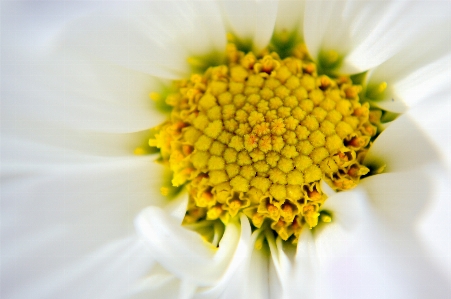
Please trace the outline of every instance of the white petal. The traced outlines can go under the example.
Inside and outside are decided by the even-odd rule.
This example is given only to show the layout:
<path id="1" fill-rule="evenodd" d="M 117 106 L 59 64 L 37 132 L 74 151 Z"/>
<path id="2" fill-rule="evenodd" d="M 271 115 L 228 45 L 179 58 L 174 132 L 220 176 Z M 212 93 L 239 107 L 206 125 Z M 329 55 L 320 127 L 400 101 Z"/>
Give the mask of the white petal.
<path id="1" fill-rule="evenodd" d="M 327 264 L 323 264 L 319 270 L 322 274 L 321 283 L 326 286 L 323 295 L 331 298 L 402 298 L 415 297 L 420 298 L 439 297 L 446 297 L 451 294 L 444 278 L 431 264 L 429 259 L 422 250 L 421 245 L 409 231 L 401 231 L 383 224 L 380 220 L 366 226 L 365 232 L 355 235 L 345 240 L 349 245 L 346 251 L 334 254 L 334 257 L 330 256 Z"/>
<path id="2" fill-rule="evenodd" d="M 129 295 L 129 298 L 137 299 L 160 298 L 176 298 L 180 292 L 181 282 L 177 277 L 166 271 L 160 271 L 163 273 L 152 273 L 147 277 L 140 280 L 133 290 Z"/>
<path id="3" fill-rule="evenodd" d="M 2 112 L 8 116 L 6 120 L 11 121 L 10 125 L 32 128 L 48 122 L 54 126 L 63 126 L 100 132 L 119 133 L 139 131 L 147 129 L 160 123 L 166 118 L 165 114 L 156 110 L 154 102 L 149 98 L 149 93 L 155 91 L 161 91 L 162 83 L 148 75 L 100 62 L 87 63 L 82 61 L 71 62 L 63 56 L 22 56 L 7 63 L 2 67 L 5 75 L 2 79 Z"/>
<path id="4" fill-rule="evenodd" d="M 439 171 L 434 179 L 435 185 L 434 193 L 428 205 L 422 218 L 418 224 L 417 230 L 423 241 L 422 243 L 435 265 L 446 277 L 449 282 L 451 279 L 451 257 L 449 253 L 451 250 L 451 217 L 450 213 L 451 209 L 449 197 L 451 193 L 450 187 L 451 185 L 451 178 L 449 174 L 444 174 Z"/>
<path id="5" fill-rule="evenodd" d="M 442 166 L 446 166 L 450 171 L 451 167 L 451 143 L 447 141 L 451 135 L 451 103 L 449 96 L 451 89 L 449 83 L 447 88 L 433 97 L 431 101 L 421 103 L 407 112 L 408 117 L 414 120 L 416 124 L 424 135 L 427 136 L 428 141 L 433 145 L 434 149 L 439 155 L 439 162 Z"/>
<path id="6" fill-rule="evenodd" d="M 302 232 L 300 240 L 295 251 L 293 246 L 285 244 L 279 237 L 275 242 L 269 241 L 271 249 L 272 262 L 281 288 L 280 293 L 274 298 L 316 298 L 318 294 L 317 276 L 316 269 L 318 266 L 318 259 L 316 250 L 311 231 L 306 228 Z"/>
<path id="7" fill-rule="evenodd" d="M 161 265 L 156 264 L 148 274 L 137 282 L 132 288 L 132 289 L 126 298 L 140 299 L 149 298 L 170 298 L 187 299 L 192 298 L 197 286 L 191 283 L 184 281 L 182 281 L 162 267 Z"/>
<path id="8" fill-rule="evenodd" d="M 329 204 L 328 209 L 333 211 L 333 222 L 323 226 L 320 230 L 315 231 L 315 241 L 320 264 L 315 271 L 320 279 L 321 285 L 319 297 L 338 298 L 379 298 L 386 297 L 403 298 L 412 297 L 426 298 L 432 294 L 439 297 L 449 296 L 449 289 L 446 285 L 443 277 L 431 264 L 427 255 L 411 229 L 395 226 L 391 220 L 370 206 L 368 200 L 374 201 L 382 196 L 375 196 L 372 189 L 366 196 L 361 186 L 351 191 L 340 193 L 325 202 Z M 351 221 L 342 216 L 351 216 Z M 351 199 L 349 203 L 345 203 L 347 199 Z"/>
<path id="9" fill-rule="evenodd" d="M 269 278 L 268 282 L 269 292 L 269 298 L 272 299 L 279 299 L 281 295 L 283 292 L 282 286 L 282 282 L 280 281 L 278 271 L 275 262 L 271 259 L 269 263 Z"/>
<path id="10" fill-rule="evenodd" d="M 241 218 L 242 234 L 235 253 L 226 271 L 219 281 L 212 287 L 198 293 L 195 297 L 196 299 L 205 298 L 232 298 L 265 298 L 267 295 L 267 287 L 266 283 L 268 270 L 268 263 L 267 255 L 263 252 L 259 251 L 254 248 L 254 243 L 261 231 L 256 231 L 251 235 L 249 221 L 246 216 L 242 215 Z"/>
<path id="11" fill-rule="evenodd" d="M 148 132 L 142 132 L 131 134 L 109 134 L 67 130 L 63 130 L 58 127 L 45 126 L 35 127 L 29 128 L 2 128 L 2 145 L 1 149 L 2 159 L 2 175 L 6 177 L 28 174 L 46 174 L 65 171 L 70 167 L 76 169 L 81 166 L 98 165 L 103 162 L 107 163 L 122 159 L 139 158 L 132 155 L 135 148 L 148 140 Z M 151 161 L 157 158 L 148 156 L 143 162 L 137 162 L 142 165 L 157 166 Z"/>
<path id="12" fill-rule="evenodd" d="M 162 177 L 149 158 L 136 157 L 131 159 L 98 157 L 91 156 L 87 163 L 56 161 L 51 165 L 44 163 L 29 169 L 25 167 L 14 170 L 14 164 L 9 165 L 10 172 L 2 172 L 2 186 L 1 190 L 2 206 L 1 212 L 2 226 L 1 236 L 2 242 L 2 270 L 10 276 L 12 286 L 22 285 L 24 292 L 32 293 L 41 290 L 56 298 L 65 297 L 55 295 L 65 291 L 65 287 L 73 281 L 81 280 L 77 290 L 73 292 L 75 298 L 85 297 L 76 295 L 97 291 L 99 289 L 92 290 L 88 275 L 99 275 L 97 279 L 110 280 L 110 276 L 103 275 L 101 271 L 111 272 L 108 267 L 114 267 L 123 261 L 116 257 L 125 254 L 133 245 L 124 239 L 134 235 L 133 219 L 143 207 L 153 204 L 161 204 L 165 199 L 159 192 L 159 188 L 162 184 Z M 104 283 L 110 286 L 103 289 L 107 294 L 115 287 L 115 283 Z M 37 277 L 41 278 L 46 288 L 35 282 Z M 105 253 L 103 250 L 113 250 L 114 256 Z M 62 275 L 66 269 L 71 275 Z M 129 245 L 123 246 L 123 241 Z M 134 268 L 130 265 L 130 272 Z M 62 279 L 57 281 L 55 277 Z M 99 272 L 94 271 L 97 267 Z"/>
<path id="13" fill-rule="evenodd" d="M 229 30 L 241 40 L 247 41 L 248 40 L 252 42 L 254 47 L 257 51 L 267 46 L 272 36 L 277 15 L 278 6 L 278 2 L 273 0 L 266 1 L 250 0 L 243 1 L 220 1 L 224 16 L 225 22 L 228 26 Z"/>
<path id="14" fill-rule="evenodd" d="M 181 286 L 179 296 L 180 299 L 192 299 L 195 292 L 197 289 L 197 285 L 192 282 L 193 281 L 188 280 L 184 280 L 181 282 Z"/>
<path id="15" fill-rule="evenodd" d="M 419 32 L 417 37 L 408 44 L 395 55 L 380 65 L 370 72 L 369 77 L 368 86 L 375 85 L 385 82 L 389 85 L 382 99 L 378 100 L 376 104 L 386 110 L 397 112 L 405 112 L 406 109 L 413 106 L 420 101 L 430 101 L 434 99 L 436 95 L 444 90 L 449 88 L 449 83 L 451 64 L 450 46 L 451 36 L 445 28 L 451 27 L 450 20 L 447 20 L 434 26 L 427 26 L 426 30 Z"/>
<path id="16" fill-rule="evenodd" d="M 193 2 L 165 2 L 153 1 L 151 2 L 129 2 L 111 6 L 98 13 L 77 22 L 67 29 L 66 39 L 63 44 L 64 48 L 68 48 L 72 51 L 85 54 L 87 58 L 107 60 L 126 67 L 144 72 L 155 76 L 174 79 L 189 75 L 190 70 L 187 60 L 190 56 L 196 56 L 208 54 L 217 51 L 223 53 L 225 46 L 225 32 L 218 7 L 214 2 L 197 3 Z"/>
<path id="17" fill-rule="evenodd" d="M 277 13 L 277 17 L 275 25 L 275 33 L 285 30 L 289 32 L 293 31 L 297 31 L 299 35 L 303 35 L 303 24 L 305 0 L 296 1 L 298 0 L 280 0 L 279 3 Z"/>
<path id="18" fill-rule="evenodd" d="M 11 58 L 18 54 L 33 54 L 45 52 L 56 35 L 60 33 L 62 28 L 75 19 L 88 15 L 98 9 L 101 4 L 97 2 L 86 1 L 82 2 L 41 2 L 19 1 L 2 2 L 1 18 L 2 23 L 2 59 L 6 57 Z"/>
<path id="19" fill-rule="evenodd" d="M 174 218 L 178 220 L 179 224 L 181 224 L 186 214 L 187 207 L 188 203 L 188 196 L 184 189 L 177 196 L 168 203 L 166 204 L 164 208 L 165 212 L 172 216 Z"/>
<path id="20" fill-rule="evenodd" d="M 449 97 L 449 92 L 444 93 L 434 98 L 435 103 L 421 103 L 406 113 L 417 119 L 419 127 L 427 134 L 428 138 L 434 145 L 440 156 L 440 160 L 437 164 L 433 164 L 422 170 L 429 176 L 429 180 L 434 183 L 433 187 L 433 191 L 424 210 L 423 216 L 418 225 L 418 231 L 424 241 L 424 245 L 434 262 L 445 275 L 450 279 L 451 277 L 451 259 L 448 253 L 451 249 L 451 245 L 449 236 L 450 232 L 450 213 L 449 198 L 451 182 L 450 172 L 451 168 L 451 144 L 448 142 L 451 130 L 451 117 Z"/>
<path id="21" fill-rule="evenodd" d="M 166 200 L 158 191 L 163 181 L 154 163 L 145 159 L 137 158 L 135 159 L 98 159 L 97 163 L 92 163 L 81 165 L 61 164 L 60 169 L 36 174 L 19 172 L 14 175 L 3 175 L 2 180 L 2 222 L 8 229 L 2 230 L 3 236 L 14 241 L 8 244 L 8 252 L 21 252 L 28 253 L 31 247 L 52 246 L 60 238 L 67 238 L 67 244 L 61 244 L 68 254 L 81 255 L 111 240 L 115 240 L 133 233 L 133 218 L 144 207 L 150 204 L 155 204 L 159 205 Z M 32 238 L 33 234 L 40 235 L 48 235 L 47 239 Z M 31 246 L 23 246 L 29 242 Z"/>
<path id="22" fill-rule="evenodd" d="M 375 213 L 378 213 L 384 221 L 399 229 L 403 228 L 408 229 L 418 222 L 420 216 L 424 214 L 428 207 L 434 199 L 435 195 L 435 191 L 439 182 L 438 180 L 433 180 L 423 171 L 412 172 L 390 173 L 385 173 L 365 178 L 360 184 L 366 191 Z"/>
<path id="23" fill-rule="evenodd" d="M 315 270 L 318 266 L 318 259 L 316 247 L 312 234 L 306 226 L 302 234 L 302 239 L 299 240 L 296 253 L 293 279 L 290 288 L 287 289 L 290 298 L 294 298 L 300 294 L 304 295 L 304 297 L 313 298 L 318 297 L 317 287 L 319 286 L 319 277 L 316 276 Z M 305 283 L 296 283 L 301 281 Z"/>
<path id="24" fill-rule="evenodd" d="M 80 58 L 80 53 L 70 54 L 75 51 L 69 47 L 55 51 L 54 44 L 55 34 L 61 32 L 65 25 L 75 18 L 86 15 L 99 5 L 93 4 L 72 3 L 62 6 L 57 3 L 43 5 L 33 9 L 23 4 L 7 5 L 7 16 L 4 25 L 6 34 L 1 41 L 7 46 L 2 49 L 2 113 L 15 121 L 14 125 L 27 125 L 31 128 L 43 121 L 58 125 L 69 125 L 78 129 L 86 128 L 94 131 L 121 132 L 139 131 L 155 125 L 166 117 L 160 113 L 156 113 L 154 105 L 148 96 L 151 91 L 160 91 L 163 83 L 148 75 L 125 69 L 98 59 L 92 60 Z M 32 36 L 46 41 L 46 45 L 39 45 L 37 50 L 30 51 L 30 42 L 24 43 L 19 40 Z M 36 20 L 36 24 L 29 20 Z"/>
<path id="25" fill-rule="evenodd" d="M 431 140 L 429 134 L 422 128 L 418 120 L 409 113 L 401 116 L 391 123 L 392 124 L 380 134 L 371 147 L 364 161 L 365 165 L 368 165 L 376 167 L 386 165 L 385 172 L 401 172 L 422 166 L 429 163 L 440 163 L 443 159 L 440 154 L 439 149 Z M 441 126 L 440 121 L 433 120 L 434 116 L 436 118 L 445 121 L 445 125 L 450 122 L 443 117 L 427 112 L 432 124 L 431 129 L 435 126 Z M 447 129 L 438 131 L 437 137 L 446 136 Z M 445 111 L 440 111 L 444 116 L 449 113 Z"/>
<path id="26" fill-rule="evenodd" d="M 234 253 L 240 238 L 239 227 L 238 223 L 231 223 L 227 225 L 224 235 L 217 249 L 202 239 L 200 235 L 181 226 L 179 220 L 167 214 L 163 209 L 155 207 L 148 207 L 139 214 L 135 221 L 136 228 L 139 232 L 146 240 L 157 261 L 172 273 L 173 273 L 181 279 L 190 281 L 200 286 L 207 286 L 216 282 L 226 269 Z"/>
<path id="27" fill-rule="evenodd" d="M 248 296 L 253 296 L 256 298 L 266 299 L 269 298 L 269 288 L 272 287 L 268 284 L 269 278 L 268 279 L 269 267 L 269 259 L 268 255 L 265 251 L 261 250 L 253 249 L 252 255 L 248 274 L 247 272 L 248 281 L 247 285 L 242 287 L 248 288 Z"/>
<path id="28" fill-rule="evenodd" d="M 351 245 L 346 243 L 354 235 L 363 230 L 366 222 L 365 218 L 370 212 L 367 196 L 362 188 L 359 187 L 352 190 L 344 192 L 340 192 L 327 199 L 322 209 L 329 211 L 332 215 L 332 222 L 316 227 L 313 232 L 319 258 L 321 263 L 327 263 L 330 256 L 332 256 Z"/>
<path id="29" fill-rule="evenodd" d="M 270 264 L 272 264 L 274 268 L 270 269 L 270 272 L 273 272 L 270 278 L 271 283 L 270 288 L 275 287 L 281 292 L 277 295 L 283 298 L 287 298 L 287 293 L 290 283 L 290 277 L 292 270 L 292 261 L 288 255 L 284 251 L 283 245 L 280 238 L 275 239 L 271 232 L 267 232 L 266 235 L 267 241 L 269 245 L 271 254 L 271 259 Z"/>
<path id="30" fill-rule="evenodd" d="M 305 39 L 310 52 L 313 57 L 318 58 L 320 51 L 334 50 L 345 57 L 340 71 L 347 73 L 359 73 L 378 65 L 394 55 L 425 28 L 424 24 L 430 24 L 436 21 L 447 17 L 446 4 L 441 5 L 429 5 L 429 3 L 419 2 L 414 3 L 394 1 L 373 2 L 363 1 L 307 1 L 305 13 L 304 30 Z"/>
<path id="31" fill-rule="evenodd" d="M 218 283 L 213 287 L 199 292 L 195 298 L 268 298 L 268 287 L 267 283 L 268 277 L 268 254 L 263 250 L 258 250 L 254 248 L 254 243 L 261 231 L 255 231 L 250 238 L 250 228 L 248 220 L 245 216 L 241 216 L 241 222 L 245 227 L 236 252 L 226 272 Z"/>
<path id="32" fill-rule="evenodd" d="M 76 254 L 73 248 L 75 244 L 86 241 L 87 236 L 80 234 L 79 236 L 72 235 L 73 239 L 61 237 L 48 246 L 37 247 L 33 243 L 21 245 L 30 247 L 11 252 L 5 252 L 2 237 L 2 272 L 8 275 L 2 275 L 2 296 L 10 298 L 87 298 L 121 298 L 127 295 L 130 286 L 151 268 L 153 264 L 153 258 L 139 239 L 133 236 L 108 242 L 103 242 L 102 246 L 88 252 Z M 36 234 L 34 238 L 34 243 L 39 242 L 41 238 L 54 238 L 49 234 Z"/>

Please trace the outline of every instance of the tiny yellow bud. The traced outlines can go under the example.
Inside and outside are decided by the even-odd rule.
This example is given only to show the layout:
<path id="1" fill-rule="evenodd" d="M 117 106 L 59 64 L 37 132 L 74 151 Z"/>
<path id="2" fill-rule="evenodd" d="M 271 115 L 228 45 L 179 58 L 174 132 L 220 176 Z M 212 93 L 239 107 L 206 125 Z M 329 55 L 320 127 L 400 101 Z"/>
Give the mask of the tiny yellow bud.
<path id="1" fill-rule="evenodd" d="M 318 181 L 322 178 L 322 174 L 321 170 L 318 166 L 314 165 L 311 166 L 304 170 L 304 178 L 306 183 L 310 183 L 313 182 Z"/>
<path id="2" fill-rule="evenodd" d="M 204 114 L 200 114 L 194 119 L 193 123 L 194 127 L 198 129 L 199 130 L 203 131 L 208 125 L 210 121 L 209 121 L 208 117 Z"/>
<path id="3" fill-rule="evenodd" d="M 239 175 L 235 176 L 230 182 L 230 185 L 237 191 L 241 192 L 245 192 L 249 190 L 249 181 L 247 180 L 243 177 Z"/>
<path id="4" fill-rule="evenodd" d="M 273 184 L 270 188 L 269 192 L 274 198 L 280 201 L 286 199 L 286 189 L 284 185 L 277 184 Z"/>
<path id="5" fill-rule="evenodd" d="M 304 177 L 301 171 L 297 170 L 292 170 L 287 176 L 287 180 L 288 184 L 293 185 L 303 185 L 304 181 Z"/>
<path id="6" fill-rule="evenodd" d="M 207 213 L 207 219 L 210 220 L 214 220 L 218 219 L 221 215 L 223 211 L 221 207 L 219 206 L 215 206 L 211 208 L 210 208 Z"/>
<path id="7" fill-rule="evenodd" d="M 260 190 L 264 193 L 268 190 L 271 184 L 271 182 L 269 179 L 261 177 L 256 177 L 252 179 L 250 183 L 251 185 L 252 186 Z"/>
<path id="8" fill-rule="evenodd" d="M 213 141 L 211 138 L 205 135 L 202 135 L 195 144 L 195 148 L 201 151 L 207 151 L 210 147 Z"/>
<path id="9" fill-rule="evenodd" d="M 208 162 L 208 169 L 211 170 L 220 170 L 224 169 L 225 165 L 225 162 L 223 158 L 221 157 L 215 156 L 211 156 Z"/>
<path id="10" fill-rule="evenodd" d="M 223 125 L 222 121 L 218 120 L 216 120 L 214 121 L 209 123 L 207 127 L 204 131 L 205 135 L 212 138 L 217 138 L 222 131 L 223 129 Z"/>

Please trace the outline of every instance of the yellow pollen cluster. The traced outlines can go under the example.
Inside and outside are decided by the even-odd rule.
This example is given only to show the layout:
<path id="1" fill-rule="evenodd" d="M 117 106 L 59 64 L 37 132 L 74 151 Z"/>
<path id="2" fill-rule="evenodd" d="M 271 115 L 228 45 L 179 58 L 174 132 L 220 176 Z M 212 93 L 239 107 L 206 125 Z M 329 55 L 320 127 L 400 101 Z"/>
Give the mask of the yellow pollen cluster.
<path id="1" fill-rule="evenodd" d="M 158 127 L 158 133 L 149 141 L 150 145 L 159 148 L 162 160 L 173 171 L 172 186 L 186 186 L 189 196 L 189 203 L 184 223 L 188 224 L 206 220 L 220 220 L 226 223 L 240 212 L 246 214 L 257 229 L 266 223 L 283 239 L 297 242 L 303 226 L 315 227 L 319 221 L 328 222 L 332 220 L 330 215 L 322 213 L 321 207 L 326 199 L 319 183 L 324 179 L 334 190 L 345 190 L 354 187 L 361 177 L 370 171 L 361 162 L 369 146 L 370 138 L 376 134 L 376 128 L 369 120 L 370 112 L 368 104 L 361 104 L 358 97 L 361 87 L 353 84 L 349 77 L 332 78 L 317 74 L 316 65 L 307 59 L 305 47 L 299 44 L 292 56 L 282 60 L 276 53 L 266 52 L 259 56 L 239 51 L 233 43 L 227 46 L 228 64 L 210 68 L 203 74 L 193 74 L 190 79 L 177 82 L 178 91 L 166 97 L 166 103 L 172 107 L 170 119 Z"/>

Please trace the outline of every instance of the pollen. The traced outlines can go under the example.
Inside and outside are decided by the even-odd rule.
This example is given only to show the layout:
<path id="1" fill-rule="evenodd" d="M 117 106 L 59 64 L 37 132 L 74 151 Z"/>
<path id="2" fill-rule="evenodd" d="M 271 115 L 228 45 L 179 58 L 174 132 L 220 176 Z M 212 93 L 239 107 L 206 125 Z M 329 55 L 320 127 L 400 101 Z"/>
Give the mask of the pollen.
<path id="1" fill-rule="evenodd" d="M 175 82 L 175 92 L 166 96 L 166 103 L 173 108 L 169 120 L 153 129 L 156 133 L 149 141 L 149 145 L 158 149 L 160 154 L 160 162 L 171 169 L 173 186 L 185 188 L 190 198 L 184 223 L 194 223 L 204 221 L 220 221 L 225 224 L 242 213 L 248 217 L 255 228 L 267 227 L 284 240 L 296 243 L 300 237 L 303 225 L 313 229 L 318 223 L 333 222 L 331 215 L 322 211 L 322 207 L 327 197 L 320 186 L 323 181 L 337 192 L 354 187 L 369 170 L 362 162 L 372 140 L 377 133 L 377 121 L 380 117 L 376 110 L 369 110 L 369 105 L 360 103 L 361 86 L 353 84 L 349 77 L 334 78 L 317 72 L 322 69 L 307 59 L 306 47 L 299 44 L 291 57 L 281 59 L 277 53 L 264 50 L 262 54 L 241 52 L 234 43 L 227 45 L 227 64 L 209 68 L 202 74 L 192 75 L 190 79 Z M 324 52 L 322 68 L 339 63 L 340 56 L 334 51 Z M 166 186 L 161 188 L 161 193 L 166 196 L 172 194 Z M 151 92 L 151 99 L 158 99 L 163 96 Z M 377 92 L 384 92 L 386 84 L 377 87 Z M 141 154 L 141 150 L 136 149 L 136 154 Z"/>

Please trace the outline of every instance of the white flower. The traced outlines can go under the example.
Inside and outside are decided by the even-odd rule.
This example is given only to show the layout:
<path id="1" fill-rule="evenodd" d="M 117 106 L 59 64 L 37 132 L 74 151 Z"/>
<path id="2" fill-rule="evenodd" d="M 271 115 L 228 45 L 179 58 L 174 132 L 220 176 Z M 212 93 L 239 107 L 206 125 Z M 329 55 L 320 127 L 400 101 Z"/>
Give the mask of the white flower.
<path id="1" fill-rule="evenodd" d="M 158 2 L 90 3 L 65 2 L 2 2 L 1 155 L 1 296 L 7 298 L 296 298 L 441 298 L 450 296 L 451 265 L 450 176 L 451 164 L 450 129 L 451 59 L 450 4 L 445 2 L 373 1 L 283 1 Z M 244 216 L 228 224 L 217 251 L 197 234 L 180 225 L 186 209 L 186 195 L 169 202 L 158 192 L 163 183 L 162 170 L 152 162 L 154 157 L 133 156 L 133 148 L 146 137 L 145 131 L 165 120 L 148 99 L 148 93 L 160 89 L 172 80 L 186 77 L 191 73 L 187 57 L 198 57 L 215 51 L 223 53 L 227 31 L 261 49 L 269 44 L 273 31 L 297 30 L 316 60 L 322 51 L 335 50 L 344 58 L 339 72 L 356 74 L 368 70 L 368 87 L 387 82 L 385 97 L 373 102 L 385 110 L 404 113 L 389 125 L 372 146 L 366 162 L 387 164 L 385 173 L 365 178 L 354 190 L 338 193 L 328 192 L 327 209 L 334 212 L 333 222 L 313 231 L 305 230 L 296 249 L 267 234 L 270 251 L 253 249 L 259 232 L 252 233 L 249 221 Z"/>

